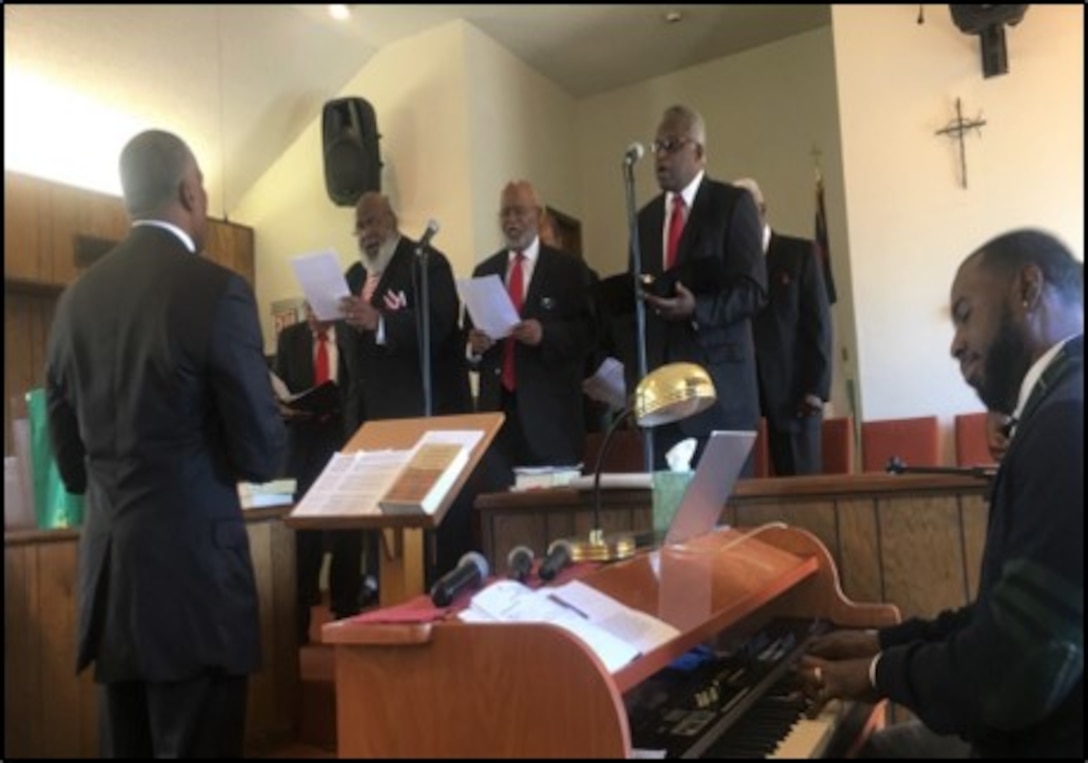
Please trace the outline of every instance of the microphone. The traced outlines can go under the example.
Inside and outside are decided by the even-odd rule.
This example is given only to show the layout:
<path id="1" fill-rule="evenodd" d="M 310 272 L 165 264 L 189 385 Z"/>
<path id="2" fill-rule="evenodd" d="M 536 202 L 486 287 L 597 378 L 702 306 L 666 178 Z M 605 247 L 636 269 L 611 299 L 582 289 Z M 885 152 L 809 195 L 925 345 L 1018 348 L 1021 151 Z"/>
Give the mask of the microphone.
<path id="1" fill-rule="evenodd" d="M 568 540 L 558 539 L 549 546 L 547 556 L 540 566 L 538 573 L 541 579 L 547 581 L 554 579 L 558 573 L 572 561 L 573 555 L 573 547 Z"/>
<path id="2" fill-rule="evenodd" d="M 638 162 L 643 156 L 645 152 L 643 145 L 638 142 L 633 142 L 628 147 L 624 155 L 624 164 L 630 166 Z"/>
<path id="3" fill-rule="evenodd" d="M 479 587 L 490 572 L 488 563 L 485 557 L 478 552 L 470 551 L 461 557 L 456 568 L 447 573 L 438 580 L 432 588 L 430 594 L 433 604 L 438 607 L 448 606 L 459 594 L 466 590 Z"/>
<path id="4" fill-rule="evenodd" d="M 439 232 L 440 228 L 439 224 L 435 219 L 431 218 L 427 222 L 426 228 L 418 243 L 418 250 L 423 250 L 428 246 L 435 235 Z"/>
<path id="5" fill-rule="evenodd" d="M 507 564 L 510 572 L 510 576 L 520 582 L 524 582 L 530 575 L 535 555 L 531 549 L 525 545 L 518 545 L 510 551 L 507 557 Z"/>

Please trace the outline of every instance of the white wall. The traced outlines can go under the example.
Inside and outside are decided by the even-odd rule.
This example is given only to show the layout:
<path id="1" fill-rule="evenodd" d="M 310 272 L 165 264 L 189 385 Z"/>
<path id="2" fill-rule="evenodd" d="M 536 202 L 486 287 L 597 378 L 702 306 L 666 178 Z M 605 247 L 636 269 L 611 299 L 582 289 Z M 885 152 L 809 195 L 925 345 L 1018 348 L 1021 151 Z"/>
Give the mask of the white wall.
<path id="1" fill-rule="evenodd" d="M 342 89 L 340 96 L 362 96 L 374 106 L 381 140 L 382 189 L 398 212 L 403 233 L 417 239 L 431 216 L 440 221 L 442 229 L 435 243 L 452 258 L 472 249 L 471 199 L 456 190 L 470 187 L 469 137 L 463 23 L 454 22 L 399 42 L 381 51 Z M 289 264 L 291 256 L 334 246 L 345 268 L 357 257 L 353 207 L 337 207 L 326 196 L 320 112 L 310 127 L 246 194 L 231 218 L 256 229 L 256 288 L 267 350 L 274 350 L 270 305 L 275 300 L 302 295 Z"/>
<path id="2" fill-rule="evenodd" d="M 574 160 L 576 102 L 570 95 L 541 75 L 492 39 L 471 25 L 465 25 L 469 92 L 469 151 L 472 167 L 471 197 L 476 205 L 472 211 L 475 234 L 475 263 L 498 250 L 502 243 L 498 216 L 501 188 L 512 179 L 526 179 L 533 183 L 542 202 L 576 217 L 581 217 L 581 201 L 577 183 L 577 166 Z"/>
<path id="3" fill-rule="evenodd" d="M 952 278 L 963 257 L 990 237 L 1021 225 L 1051 229 L 1083 259 L 1084 154 L 1083 7 L 1031 5 L 1020 25 L 1006 30 L 1009 73 L 984 79 L 977 37 L 964 35 L 953 26 L 947 6 L 925 6 L 925 25 L 917 25 L 915 6 L 834 6 L 832 15 L 842 135 L 844 179 L 860 364 L 862 414 L 870 420 L 938 413 L 945 424 L 945 462 L 952 462 L 950 428 L 953 413 L 982 409 L 973 392 L 964 384 L 948 353 L 952 334 L 947 301 Z M 964 136 L 969 188 L 961 188 L 956 143 L 934 133 L 954 118 L 955 98 L 961 98 L 965 117 L 986 119 L 985 126 Z"/>
<path id="4" fill-rule="evenodd" d="M 810 238 L 814 235 L 814 147 L 821 151 L 833 267 L 839 298 L 833 312 L 836 363 L 832 391 L 832 411 L 836 416 L 851 412 L 846 392 L 846 379 L 853 378 L 854 334 L 849 265 L 841 173 L 839 133 L 831 29 L 826 27 L 578 102 L 578 150 L 584 214 L 583 242 L 586 258 L 604 276 L 626 269 L 628 232 L 620 159 L 629 143 L 637 140 L 648 148 L 664 109 L 681 102 L 701 112 L 707 127 L 708 175 L 724 181 L 747 175 L 758 179 L 767 201 L 769 222 L 780 231 Z M 658 193 L 650 154 L 636 168 L 636 205 L 641 206 Z"/>

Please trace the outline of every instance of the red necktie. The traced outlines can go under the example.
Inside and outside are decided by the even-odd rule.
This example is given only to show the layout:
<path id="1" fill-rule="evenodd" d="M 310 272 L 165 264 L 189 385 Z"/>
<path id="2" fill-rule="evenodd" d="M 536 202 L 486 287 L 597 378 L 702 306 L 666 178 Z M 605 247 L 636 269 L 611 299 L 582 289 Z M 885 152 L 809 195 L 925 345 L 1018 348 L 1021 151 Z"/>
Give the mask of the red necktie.
<path id="1" fill-rule="evenodd" d="M 507 284 L 509 294 L 515 309 L 520 315 L 523 304 L 524 292 L 524 279 L 523 266 L 524 256 L 523 252 L 517 252 L 512 265 Z M 502 384 L 509 391 L 513 392 L 516 386 L 515 363 L 515 346 L 516 342 L 512 335 L 505 338 L 502 374 Z"/>
<path id="2" fill-rule="evenodd" d="M 684 199 L 679 193 L 673 196 L 673 205 L 669 222 L 668 242 L 664 264 L 664 271 L 672 268 L 676 262 L 680 240 L 682 235 L 685 222 L 684 217 Z"/>
<path id="3" fill-rule="evenodd" d="M 315 339 L 317 343 L 315 352 L 314 365 L 314 377 L 315 385 L 322 384 L 330 379 L 329 358 L 327 344 L 327 337 L 325 329 L 320 329 L 316 331 Z"/>

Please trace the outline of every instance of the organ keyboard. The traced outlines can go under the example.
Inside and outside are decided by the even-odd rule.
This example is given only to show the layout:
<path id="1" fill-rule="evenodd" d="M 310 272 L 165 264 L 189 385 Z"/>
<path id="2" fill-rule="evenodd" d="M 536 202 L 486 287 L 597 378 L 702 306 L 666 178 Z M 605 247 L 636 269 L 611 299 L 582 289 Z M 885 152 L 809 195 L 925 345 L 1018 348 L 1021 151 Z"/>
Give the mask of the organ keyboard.
<path id="1" fill-rule="evenodd" d="M 838 702 L 825 708 L 814 718 L 809 718 L 813 706 L 803 695 L 792 669 L 812 638 L 828 630 L 826 621 L 779 618 L 726 652 L 716 653 L 701 647 L 644 682 L 625 697 L 634 748 L 664 751 L 667 757 L 751 757 L 796 758 L 819 757 L 825 752 L 837 727 L 841 712 Z"/>
<path id="2" fill-rule="evenodd" d="M 804 531 L 775 524 L 751 530 L 729 529 L 590 571 L 579 579 L 627 605 L 656 616 L 675 626 L 680 635 L 610 674 L 583 644 L 554 625 L 531 623 L 470 623 L 448 620 L 404 624 L 352 623 L 325 626 L 323 640 L 335 645 L 339 757 L 630 757 L 633 750 L 664 750 L 669 757 L 811 757 L 842 754 L 871 719 L 867 708 L 829 709 L 811 719 L 792 670 L 808 640 L 829 627 L 875 627 L 899 621 L 893 605 L 853 603 L 842 595 L 833 560 L 818 539 Z"/>

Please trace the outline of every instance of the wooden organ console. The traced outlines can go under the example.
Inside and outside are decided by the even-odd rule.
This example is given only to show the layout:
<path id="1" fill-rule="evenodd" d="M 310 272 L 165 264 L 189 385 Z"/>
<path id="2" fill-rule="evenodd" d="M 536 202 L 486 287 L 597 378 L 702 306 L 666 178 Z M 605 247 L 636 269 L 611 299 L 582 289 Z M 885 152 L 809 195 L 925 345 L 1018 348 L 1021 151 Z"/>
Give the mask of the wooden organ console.
<path id="1" fill-rule="evenodd" d="M 425 623 L 343 622 L 324 626 L 323 640 L 334 644 L 339 757 L 630 757 L 634 748 L 665 749 L 669 756 L 727 755 L 804 757 L 820 752 L 832 740 L 834 754 L 842 754 L 883 718 L 881 705 L 809 720 L 788 698 L 789 668 L 803 650 L 805 634 L 819 627 L 876 627 L 899 622 L 894 605 L 854 603 L 843 596 L 833 560 L 821 542 L 806 531 L 775 523 L 755 528 L 722 529 L 684 544 L 641 553 L 625 561 L 592 569 L 578 579 L 630 607 L 652 614 L 676 627 L 680 634 L 610 674 L 588 648 L 564 630 L 549 624 L 465 623 L 453 617 Z M 706 656 L 701 665 L 686 667 L 699 654 Z M 764 737 L 753 745 L 749 727 Z M 848 719 L 841 729 L 833 726 L 836 719 Z M 753 656 L 759 664 L 738 662 Z"/>

